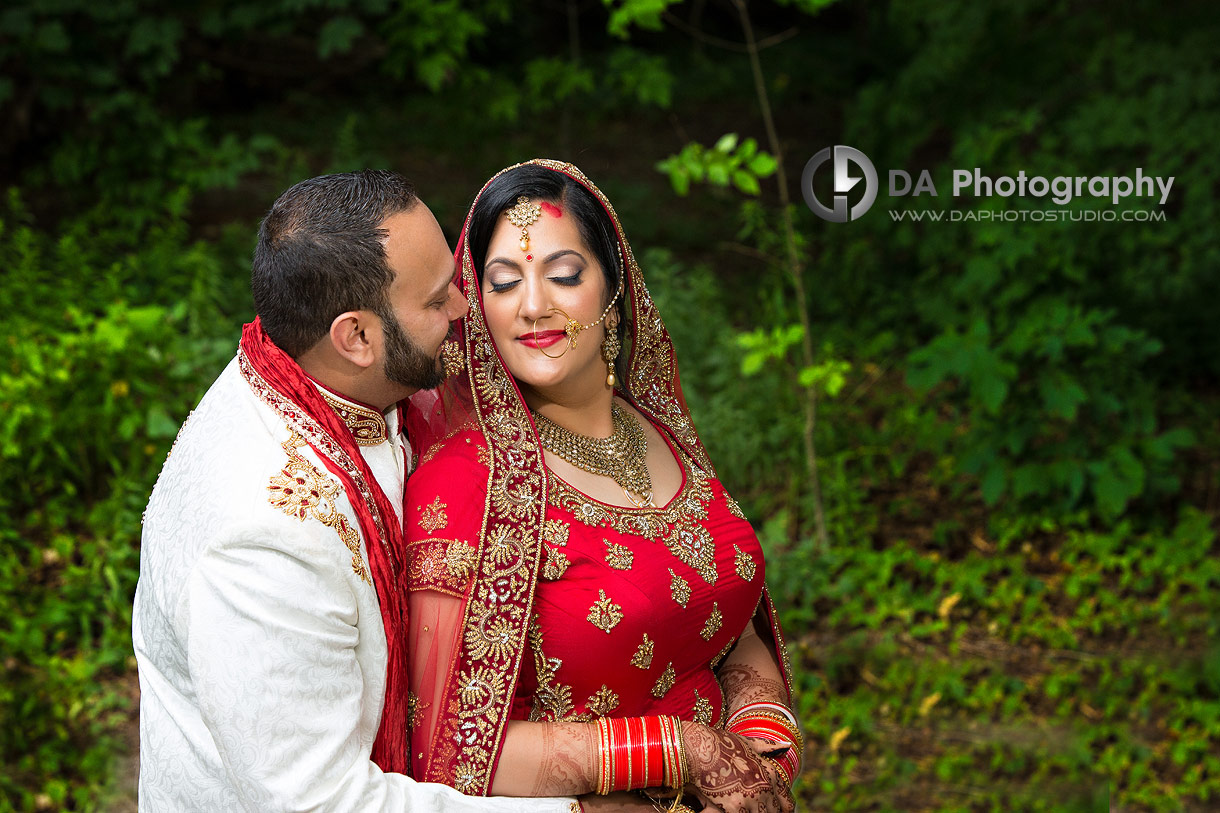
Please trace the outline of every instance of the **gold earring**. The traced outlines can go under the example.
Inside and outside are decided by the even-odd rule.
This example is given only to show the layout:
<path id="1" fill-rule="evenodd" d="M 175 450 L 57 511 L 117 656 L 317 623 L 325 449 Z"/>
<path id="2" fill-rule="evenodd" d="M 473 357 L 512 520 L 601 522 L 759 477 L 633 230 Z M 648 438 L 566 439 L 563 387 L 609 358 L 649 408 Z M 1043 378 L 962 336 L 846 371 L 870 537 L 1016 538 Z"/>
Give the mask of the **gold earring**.
<path id="1" fill-rule="evenodd" d="M 606 382 L 609 387 L 613 388 L 617 382 L 614 363 L 620 353 L 621 347 L 617 331 L 617 326 L 613 327 L 607 325 L 605 337 L 601 347 L 602 357 L 606 361 L 608 370 Z"/>
<path id="2" fill-rule="evenodd" d="M 518 247 L 524 252 L 528 252 L 529 246 L 529 238 L 528 227 L 538 220 L 541 215 L 541 206 L 533 203 L 525 196 L 519 196 L 516 204 L 505 212 L 510 223 L 521 229 L 521 235 Z"/>

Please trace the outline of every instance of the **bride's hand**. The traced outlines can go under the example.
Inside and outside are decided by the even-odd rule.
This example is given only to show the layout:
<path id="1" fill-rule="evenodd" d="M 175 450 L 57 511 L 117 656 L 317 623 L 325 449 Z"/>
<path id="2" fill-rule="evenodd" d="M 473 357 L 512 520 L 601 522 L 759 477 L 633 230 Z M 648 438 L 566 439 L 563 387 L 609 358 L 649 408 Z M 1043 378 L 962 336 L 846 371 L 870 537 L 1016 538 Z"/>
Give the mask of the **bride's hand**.
<path id="1" fill-rule="evenodd" d="M 584 813 L 638 813 L 642 811 L 653 811 L 654 807 L 646 800 L 636 794 L 625 792 L 618 792 L 603 796 L 590 794 L 579 797 L 579 802 Z"/>
<path id="2" fill-rule="evenodd" d="M 795 806 L 791 792 L 773 767 L 755 751 L 753 744 L 740 736 L 714 730 L 706 726 L 688 722 L 682 724 L 682 734 L 691 774 L 690 779 L 700 799 L 714 808 L 729 813 L 793 813 Z"/>

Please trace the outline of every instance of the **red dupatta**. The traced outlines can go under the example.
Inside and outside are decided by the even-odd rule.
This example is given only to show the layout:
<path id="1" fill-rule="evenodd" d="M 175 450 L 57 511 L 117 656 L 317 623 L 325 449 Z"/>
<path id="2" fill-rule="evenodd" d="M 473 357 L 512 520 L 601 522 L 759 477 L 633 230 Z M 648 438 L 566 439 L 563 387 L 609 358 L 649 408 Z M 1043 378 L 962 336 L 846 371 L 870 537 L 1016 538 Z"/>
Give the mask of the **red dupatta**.
<path id="1" fill-rule="evenodd" d="M 470 218 L 468 214 L 455 255 L 459 268 L 459 285 L 471 305 L 458 337 L 466 365 L 463 375 L 446 383 L 438 396 L 411 399 L 427 416 L 416 448 L 422 451 L 464 426 L 476 425 L 486 440 L 487 489 L 470 584 L 462 598 L 460 627 L 452 652 L 434 647 L 427 673 L 445 682 L 435 713 L 437 752 L 428 755 L 427 772 L 419 779 L 448 784 L 467 794 L 486 795 L 491 785 L 523 660 L 528 650 L 528 631 L 539 568 L 547 500 L 547 481 L 542 450 L 530 412 L 515 381 L 505 367 L 485 321 L 482 296 L 467 240 Z M 614 209 L 601 190 L 575 166 L 546 158 L 527 162 L 568 176 L 594 194 L 612 221 L 623 261 L 628 319 L 626 376 L 618 392 L 661 429 L 710 477 L 715 471 L 695 430 L 682 394 L 672 342 L 649 292 Z M 790 672 L 787 654 L 766 593 L 763 597 L 786 683 Z M 492 180 L 524 163 L 501 170 Z"/>
<path id="2" fill-rule="evenodd" d="M 370 757 L 384 772 L 409 773 L 407 722 L 406 594 L 402 583 L 403 531 L 394 509 L 359 450 L 351 430 L 322 397 L 313 381 L 289 355 L 273 343 L 257 318 L 243 328 L 239 356 L 240 371 L 255 393 L 312 447 L 331 474 L 339 480 L 355 512 L 368 555 L 369 568 L 378 599 L 386 637 L 387 655 L 385 697 L 380 726 Z"/>

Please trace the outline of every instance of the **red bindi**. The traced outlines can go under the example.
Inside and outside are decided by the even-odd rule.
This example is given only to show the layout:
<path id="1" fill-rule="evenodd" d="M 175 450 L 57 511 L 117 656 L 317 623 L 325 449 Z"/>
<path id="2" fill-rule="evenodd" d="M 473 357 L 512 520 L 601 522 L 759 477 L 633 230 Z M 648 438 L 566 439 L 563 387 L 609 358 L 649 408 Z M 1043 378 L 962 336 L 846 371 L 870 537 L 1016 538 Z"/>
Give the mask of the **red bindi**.
<path id="1" fill-rule="evenodd" d="M 562 210 L 558 207 L 548 202 L 542 201 L 539 205 L 544 212 L 551 216 L 558 218 L 562 217 Z"/>
<path id="2" fill-rule="evenodd" d="M 527 254 L 526 257 L 527 261 L 531 261 L 532 263 L 533 255 L 531 254 Z"/>

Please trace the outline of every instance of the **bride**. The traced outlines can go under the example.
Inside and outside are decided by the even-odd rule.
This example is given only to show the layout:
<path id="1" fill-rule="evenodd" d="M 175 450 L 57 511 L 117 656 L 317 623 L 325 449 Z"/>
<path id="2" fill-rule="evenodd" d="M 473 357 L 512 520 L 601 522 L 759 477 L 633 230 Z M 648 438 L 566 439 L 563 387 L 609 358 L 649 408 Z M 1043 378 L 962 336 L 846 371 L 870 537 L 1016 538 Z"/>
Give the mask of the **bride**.
<path id="1" fill-rule="evenodd" d="M 685 407 L 670 340 L 611 205 L 599 189 L 571 164 L 538 159 L 503 170 L 490 180 L 475 200 L 459 241 L 460 285 L 471 305 L 450 359 L 463 367 L 433 403 L 416 403 L 428 425 L 411 431 L 416 449 L 427 449 L 407 485 L 412 771 L 418 780 L 443 782 L 475 795 L 581 795 L 586 808 L 734 811 L 790 811 L 802 744 L 790 703 L 786 655 L 764 583 L 764 560 L 755 534 L 717 478 Z"/>

